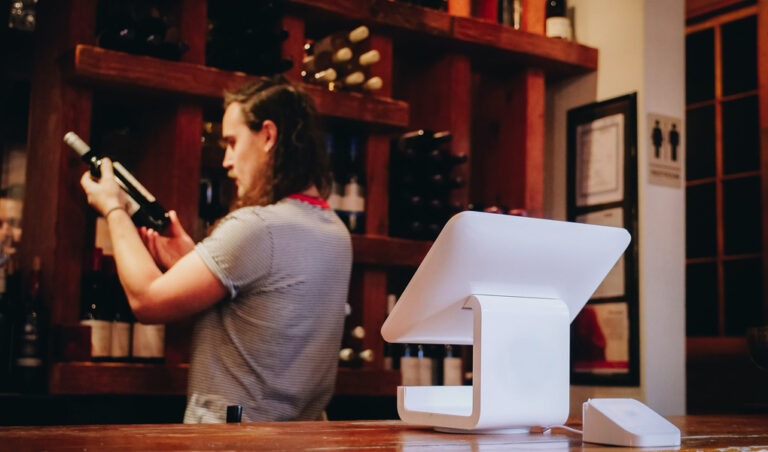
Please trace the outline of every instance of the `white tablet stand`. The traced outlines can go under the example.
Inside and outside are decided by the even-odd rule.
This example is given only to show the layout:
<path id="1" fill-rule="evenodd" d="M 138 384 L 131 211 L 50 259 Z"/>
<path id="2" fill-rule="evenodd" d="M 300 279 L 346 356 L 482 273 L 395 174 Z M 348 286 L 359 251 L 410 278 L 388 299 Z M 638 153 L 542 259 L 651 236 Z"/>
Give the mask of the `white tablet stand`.
<path id="1" fill-rule="evenodd" d="M 385 341 L 418 344 L 473 344 L 473 386 L 418 386 L 398 388 L 398 413 L 403 421 L 450 431 L 467 432 L 499 431 L 526 432 L 532 427 L 562 424 L 567 419 L 569 407 L 569 325 L 628 245 L 630 238 L 625 229 L 474 212 L 461 212 L 447 223 L 382 327 Z"/>

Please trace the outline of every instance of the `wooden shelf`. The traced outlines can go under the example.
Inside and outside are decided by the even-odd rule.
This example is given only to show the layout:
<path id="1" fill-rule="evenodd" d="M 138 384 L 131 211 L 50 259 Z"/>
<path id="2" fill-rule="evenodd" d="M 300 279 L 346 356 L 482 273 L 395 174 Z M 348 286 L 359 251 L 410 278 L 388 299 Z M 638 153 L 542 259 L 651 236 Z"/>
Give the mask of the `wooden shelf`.
<path id="1" fill-rule="evenodd" d="M 50 375 L 49 392 L 53 394 L 81 395 L 88 394 L 106 394 L 121 395 L 132 394 L 155 395 L 185 395 L 187 386 L 188 364 L 168 365 L 164 364 L 108 363 L 78 362 L 53 363 Z M 340 368 L 337 379 L 335 395 L 356 395 L 391 396 L 396 394 L 396 388 L 401 382 L 400 372 L 369 369 L 354 369 Z"/>
<path id="2" fill-rule="evenodd" d="M 61 362 L 52 364 L 49 375 L 49 393 L 54 394 L 140 394 L 163 395 L 186 395 L 188 364 L 175 364 L 100 363 L 86 362 Z"/>
<path id="3" fill-rule="evenodd" d="M 187 99 L 191 98 L 204 103 L 220 103 L 223 92 L 258 77 L 240 72 L 225 71 L 201 65 L 164 60 L 146 56 L 136 55 L 80 44 L 66 58 L 63 69 L 65 76 L 72 80 L 103 87 L 131 89 L 143 92 L 161 93 L 181 96 Z M 313 98 L 320 113 L 325 116 L 381 127 L 406 128 L 409 120 L 409 108 L 408 103 L 387 98 L 369 96 L 356 93 L 332 92 L 322 87 L 304 84 L 304 88 Z"/>
<path id="4" fill-rule="evenodd" d="M 319 0 L 288 0 L 292 7 L 306 14 L 311 13 L 313 17 L 331 18 L 385 28 L 391 33 L 419 34 L 422 38 L 432 38 L 449 41 L 448 46 L 463 45 L 466 53 L 472 57 L 478 56 L 484 60 L 490 53 L 499 64 L 511 64 L 547 70 L 547 75 L 556 78 L 597 70 L 598 58 L 597 49 L 573 42 L 518 30 L 501 24 L 482 19 L 454 16 L 444 12 L 390 0 L 337 0 L 333 1 Z"/>
<path id="5" fill-rule="evenodd" d="M 397 392 L 397 388 L 401 383 L 401 376 L 399 371 L 395 371 L 364 369 L 354 369 L 340 368 L 338 373 L 336 385 L 335 395 L 389 396 L 394 396 Z"/>
<path id="6" fill-rule="evenodd" d="M 389 266 L 399 266 L 418 267 L 431 247 L 433 242 L 429 241 L 420 241 L 382 236 L 352 234 L 354 258 L 355 263 Z"/>

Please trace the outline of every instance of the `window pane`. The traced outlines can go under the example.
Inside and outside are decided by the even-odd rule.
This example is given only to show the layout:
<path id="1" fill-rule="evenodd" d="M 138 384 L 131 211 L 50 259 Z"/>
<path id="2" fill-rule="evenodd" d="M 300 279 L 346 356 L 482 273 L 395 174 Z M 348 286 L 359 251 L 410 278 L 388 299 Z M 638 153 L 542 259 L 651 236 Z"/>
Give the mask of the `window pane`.
<path id="1" fill-rule="evenodd" d="M 752 16 L 722 25 L 721 31 L 722 41 L 722 89 L 723 95 L 729 95 L 757 89 L 757 49 L 756 16 Z"/>
<path id="2" fill-rule="evenodd" d="M 726 181 L 723 182 L 723 204 L 724 250 L 726 255 L 730 255 L 746 253 L 760 253 L 762 248 L 761 227 L 760 181 L 757 176 Z"/>
<path id="3" fill-rule="evenodd" d="M 688 258 L 707 257 L 713 257 L 716 253 L 716 215 L 715 184 L 707 184 L 687 187 L 686 216 L 686 254 Z"/>
<path id="4" fill-rule="evenodd" d="M 714 72 L 715 67 L 714 58 L 714 29 L 708 29 L 702 31 L 690 34 L 686 36 L 686 101 L 688 104 L 714 99 L 714 87 L 715 83 Z"/>
<path id="5" fill-rule="evenodd" d="M 686 274 L 686 333 L 688 337 L 701 336 L 718 336 L 717 283 L 716 263 L 706 263 L 704 264 L 688 264 Z"/>
<path id="6" fill-rule="evenodd" d="M 688 110 L 686 124 L 686 180 L 694 180 L 705 178 L 714 177 L 716 169 L 715 160 L 715 108 L 710 105 Z"/>
<path id="7" fill-rule="evenodd" d="M 758 100 L 756 95 L 745 98 L 722 103 L 723 145 L 723 170 L 725 174 L 732 174 L 747 171 L 754 171 L 759 169 L 760 161 Z"/>
<path id="8" fill-rule="evenodd" d="M 760 259 L 725 261 L 724 271 L 725 281 L 725 313 L 726 335 L 744 335 L 747 327 L 761 325 L 763 321 L 763 312 L 762 267 Z"/>

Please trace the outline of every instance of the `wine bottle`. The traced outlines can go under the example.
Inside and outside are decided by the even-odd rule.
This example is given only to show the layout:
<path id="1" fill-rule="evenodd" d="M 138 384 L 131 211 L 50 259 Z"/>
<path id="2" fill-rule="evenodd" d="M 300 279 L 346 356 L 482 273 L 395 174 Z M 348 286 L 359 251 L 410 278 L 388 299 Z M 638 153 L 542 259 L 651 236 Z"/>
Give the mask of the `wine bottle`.
<path id="1" fill-rule="evenodd" d="M 113 259 L 107 259 L 104 271 L 106 278 L 106 286 L 108 295 L 113 301 L 113 306 L 111 322 L 111 326 L 110 361 L 123 362 L 130 360 L 131 338 L 132 323 L 133 315 L 127 297 L 120 282 L 116 272 Z"/>
<path id="2" fill-rule="evenodd" d="M 343 64 L 338 69 L 342 77 L 357 72 L 361 72 L 364 74 L 364 78 L 369 78 L 370 74 L 370 67 L 380 61 L 380 51 L 373 49 L 350 58 Z"/>
<path id="3" fill-rule="evenodd" d="M 115 178 L 122 189 L 128 194 L 129 204 L 127 211 L 136 226 L 145 226 L 161 232 L 167 227 L 170 221 L 167 212 L 150 192 L 119 162 L 114 161 L 113 165 Z M 70 131 L 64 137 L 64 141 L 81 156 L 82 160 L 90 165 L 91 176 L 95 179 L 101 178 L 100 166 L 102 156 L 95 151 L 77 135 Z"/>
<path id="4" fill-rule="evenodd" d="M 570 20 L 567 16 L 567 7 L 566 0 L 548 0 L 546 11 L 545 33 L 547 37 L 561 38 L 569 40 L 572 39 L 572 29 Z"/>
<path id="5" fill-rule="evenodd" d="M 312 47 L 312 54 L 317 59 L 325 58 L 323 54 L 333 55 L 338 50 L 344 48 L 349 48 L 353 51 L 365 40 L 369 37 L 370 32 L 367 26 L 362 25 L 350 31 L 343 31 L 331 34 L 315 41 Z"/>
<path id="6" fill-rule="evenodd" d="M 102 262 L 103 254 L 101 248 L 93 248 L 90 268 L 82 275 L 81 294 L 81 318 L 80 323 L 90 327 L 90 353 L 92 361 L 105 361 L 110 359 L 111 355 L 112 309 L 110 296 L 105 275 L 102 269 Z"/>
<path id="7" fill-rule="evenodd" d="M 316 55 L 309 55 L 303 58 L 302 62 L 303 68 L 307 75 L 308 76 L 327 69 L 332 68 L 336 69 L 344 66 L 347 62 L 351 60 L 353 56 L 352 50 L 348 47 L 344 47 L 333 52 L 327 52 Z"/>
<path id="8" fill-rule="evenodd" d="M 348 229 L 353 233 L 362 233 L 365 229 L 365 201 L 363 184 L 360 178 L 359 159 L 358 138 L 354 136 L 349 137 L 349 157 L 350 169 L 347 175 L 343 196 L 341 202 L 341 208 L 339 212 Z"/>
<path id="9" fill-rule="evenodd" d="M 336 155 L 334 132 L 326 132 L 326 145 L 329 158 L 329 162 L 332 168 L 331 175 L 332 182 L 329 196 L 327 200 L 329 206 L 332 210 L 336 211 L 340 210 L 342 198 L 337 176 L 338 172 L 336 167 L 334 158 Z"/>
<path id="10" fill-rule="evenodd" d="M 411 344 L 404 344 L 403 353 L 400 359 L 400 367 L 402 386 L 420 386 L 419 371 L 419 364 L 418 359 L 414 354 Z"/>
<path id="11" fill-rule="evenodd" d="M 443 366 L 443 379 L 442 384 L 446 386 L 459 386 L 463 384 L 463 370 L 462 359 L 460 356 L 456 356 L 452 345 L 445 345 L 444 349 Z"/>
<path id="12" fill-rule="evenodd" d="M 428 349 L 425 345 L 419 344 L 417 347 L 417 364 L 419 384 L 421 386 L 433 386 L 433 363 L 434 361 Z"/>
<path id="13" fill-rule="evenodd" d="M 438 148 L 444 144 L 450 142 L 452 138 L 451 132 L 447 131 L 434 132 L 426 129 L 418 129 L 404 134 L 400 136 L 397 142 L 397 148 L 399 154 L 406 157 L 421 154 Z"/>
<path id="14" fill-rule="evenodd" d="M 361 350 L 360 352 L 356 352 L 353 348 L 345 347 L 340 350 L 339 357 L 340 365 L 344 367 L 357 368 L 361 367 L 367 363 L 374 361 L 374 354 L 372 350 L 368 349 Z"/>
<path id="15" fill-rule="evenodd" d="M 137 362 L 152 363 L 162 363 L 165 359 L 165 324 L 144 324 L 137 321 L 133 323 L 132 332 L 132 360 Z"/>
<path id="16" fill-rule="evenodd" d="M 23 299 L 23 305 L 18 322 L 18 333 L 16 341 L 17 345 L 14 370 L 17 389 L 22 392 L 39 392 L 44 390 L 46 379 L 46 375 L 44 357 L 46 353 L 45 347 L 46 341 L 45 337 L 47 317 L 41 294 L 41 262 L 39 257 L 34 257 L 30 279 L 29 288 Z"/>

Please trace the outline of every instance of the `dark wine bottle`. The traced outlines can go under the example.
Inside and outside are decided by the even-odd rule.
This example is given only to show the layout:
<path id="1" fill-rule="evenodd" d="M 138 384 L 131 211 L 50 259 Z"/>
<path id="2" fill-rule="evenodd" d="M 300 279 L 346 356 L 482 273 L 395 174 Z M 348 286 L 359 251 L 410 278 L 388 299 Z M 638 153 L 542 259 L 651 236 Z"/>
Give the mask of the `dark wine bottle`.
<path id="1" fill-rule="evenodd" d="M 569 40 L 572 39 L 572 28 L 570 20 L 567 16 L 567 7 L 566 0 L 548 0 L 547 3 L 546 13 L 545 32 L 546 36 L 565 39 Z"/>
<path id="2" fill-rule="evenodd" d="M 132 313 L 126 296 L 116 275 L 112 275 L 109 279 L 109 285 L 112 291 L 115 295 L 115 304 L 111 327 L 111 335 L 110 360 L 120 362 L 128 361 L 130 356 L 132 321 Z"/>
<path id="3" fill-rule="evenodd" d="M 106 277 L 102 269 L 102 260 L 103 254 L 101 248 L 95 248 L 92 253 L 90 267 L 83 275 L 81 289 L 82 304 L 81 309 L 81 324 L 89 326 L 91 331 L 90 340 L 91 360 L 96 361 L 105 361 L 111 358 L 111 327 L 112 313 L 111 298 L 108 290 Z"/>
<path id="4" fill-rule="evenodd" d="M 444 348 L 442 380 L 442 384 L 446 386 L 459 386 L 463 384 L 463 365 L 459 348 L 459 353 L 456 353 L 452 345 L 445 345 Z"/>
<path id="5" fill-rule="evenodd" d="M 45 333 L 46 333 L 47 317 L 41 294 L 41 262 L 39 257 L 34 257 L 29 284 L 29 288 L 23 300 L 23 304 L 18 321 L 17 343 L 14 370 L 17 389 L 22 392 L 40 392 L 44 390 L 46 381 L 46 374 L 44 358 L 46 354 L 45 346 L 46 342 Z"/>
<path id="6" fill-rule="evenodd" d="M 131 339 L 131 335 L 133 315 L 126 295 L 118 277 L 113 256 L 104 256 L 102 263 L 102 270 L 104 277 L 104 286 L 106 295 L 111 301 L 112 306 L 110 322 L 111 334 L 110 332 L 109 361 L 124 362 L 130 360 Z"/>
<path id="7" fill-rule="evenodd" d="M 136 226 L 145 226 L 161 232 L 167 227 L 170 221 L 167 212 L 150 192 L 119 162 L 114 161 L 113 165 L 116 181 L 128 195 L 129 201 L 128 212 Z M 90 171 L 93 178 L 97 179 L 101 177 L 100 167 L 102 155 L 95 151 L 77 135 L 70 131 L 64 137 L 64 141 L 81 156 L 82 160 L 90 165 Z"/>
<path id="8" fill-rule="evenodd" d="M 338 212 L 344 222 L 352 233 L 363 233 L 365 230 L 365 204 L 364 187 L 362 179 L 359 158 L 359 139 L 354 136 L 349 137 L 349 167 L 341 201 L 341 208 Z"/>

